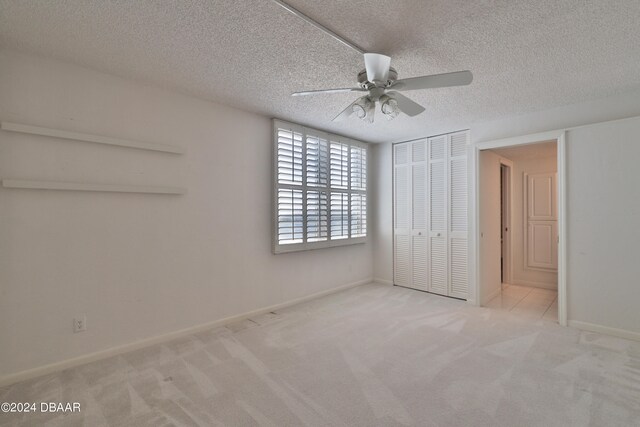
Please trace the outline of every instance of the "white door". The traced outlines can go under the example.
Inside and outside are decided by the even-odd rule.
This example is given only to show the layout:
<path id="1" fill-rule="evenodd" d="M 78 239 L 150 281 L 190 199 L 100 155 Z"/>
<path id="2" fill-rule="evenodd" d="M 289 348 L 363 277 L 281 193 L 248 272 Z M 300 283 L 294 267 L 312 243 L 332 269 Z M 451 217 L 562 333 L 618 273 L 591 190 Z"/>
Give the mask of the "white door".
<path id="1" fill-rule="evenodd" d="M 394 284 L 444 295 L 466 299 L 468 291 L 467 260 L 468 247 L 467 242 L 467 155 L 468 132 L 462 132 L 394 145 Z"/>
<path id="2" fill-rule="evenodd" d="M 447 152 L 447 135 L 429 138 L 428 142 L 429 150 L 429 195 L 430 211 L 429 238 L 430 260 L 430 284 L 429 291 L 437 294 L 448 295 L 448 266 L 447 233 L 447 209 L 448 211 L 446 162 Z"/>
<path id="3" fill-rule="evenodd" d="M 449 135 L 448 176 L 449 211 L 448 232 L 449 254 L 449 296 L 466 299 L 468 295 L 468 276 L 467 271 L 468 247 L 467 243 L 468 223 L 467 197 L 468 193 L 467 170 L 467 152 L 468 132 L 462 132 Z"/>
<path id="4" fill-rule="evenodd" d="M 411 236 L 411 188 L 410 159 L 409 144 L 394 144 L 394 248 L 394 284 L 402 286 L 410 287 L 412 282 L 412 265 Z"/>
<path id="5" fill-rule="evenodd" d="M 552 271 L 557 271 L 557 262 L 558 258 L 557 251 L 558 232 L 557 221 L 557 179 L 555 173 L 540 173 L 536 174 L 526 174 L 525 179 L 527 187 L 526 202 L 527 206 L 525 210 L 527 227 L 526 234 L 526 260 L 528 268 Z"/>
<path id="6" fill-rule="evenodd" d="M 394 145 L 394 284 L 421 290 L 428 290 L 428 259 L 426 178 L 427 180 L 426 140 L 418 140 Z"/>
<path id="7" fill-rule="evenodd" d="M 411 181 L 412 185 L 412 204 L 411 208 L 412 224 L 411 236 L 412 240 L 412 282 L 411 287 L 416 289 L 428 291 L 428 250 L 427 227 L 427 175 L 426 152 L 426 140 L 416 141 L 411 143 L 412 171 Z"/>

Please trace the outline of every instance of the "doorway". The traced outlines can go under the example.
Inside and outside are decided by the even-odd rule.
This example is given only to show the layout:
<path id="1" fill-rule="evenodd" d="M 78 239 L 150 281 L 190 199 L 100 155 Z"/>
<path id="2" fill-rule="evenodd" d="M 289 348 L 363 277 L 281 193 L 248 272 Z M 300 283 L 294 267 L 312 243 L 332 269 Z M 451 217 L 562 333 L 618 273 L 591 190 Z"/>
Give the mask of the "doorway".
<path id="1" fill-rule="evenodd" d="M 500 235 L 501 249 L 500 256 L 501 289 L 506 284 L 510 284 L 511 280 L 511 205 L 512 193 L 511 185 L 512 163 L 505 159 L 501 159 L 499 167 L 500 167 Z"/>
<path id="2" fill-rule="evenodd" d="M 559 321 L 559 302 L 558 297 L 560 269 L 558 259 L 559 231 L 558 170 L 559 150 L 557 140 L 549 140 L 511 146 L 507 145 L 478 151 L 478 258 L 480 306 L 507 310 L 531 317 Z"/>

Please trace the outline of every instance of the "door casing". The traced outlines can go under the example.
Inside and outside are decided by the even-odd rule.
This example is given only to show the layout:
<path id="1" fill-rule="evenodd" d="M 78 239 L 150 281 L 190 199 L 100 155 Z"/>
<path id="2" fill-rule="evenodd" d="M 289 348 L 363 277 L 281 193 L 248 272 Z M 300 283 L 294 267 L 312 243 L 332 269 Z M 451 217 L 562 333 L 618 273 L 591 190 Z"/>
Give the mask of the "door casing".
<path id="1" fill-rule="evenodd" d="M 482 299 L 482 287 L 479 262 L 480 246 L 479 211 L 480 189 L 479 162 L 481 150 L 533 144 L 542 141 L 557 140 L 557 170 L 558 176 L 557 185 L 558 221 L 558 323 L 563 326 L 567 326 L 567 224 L 566 209 L 567 205 L 566 186 L 566 129 L 540 133 L 476 143 L 469 146 L 469 161 L 470 175 L 473 181 L 470 186 L 469 199 L 469 280 L 469 302 L 480 307 Z"/>

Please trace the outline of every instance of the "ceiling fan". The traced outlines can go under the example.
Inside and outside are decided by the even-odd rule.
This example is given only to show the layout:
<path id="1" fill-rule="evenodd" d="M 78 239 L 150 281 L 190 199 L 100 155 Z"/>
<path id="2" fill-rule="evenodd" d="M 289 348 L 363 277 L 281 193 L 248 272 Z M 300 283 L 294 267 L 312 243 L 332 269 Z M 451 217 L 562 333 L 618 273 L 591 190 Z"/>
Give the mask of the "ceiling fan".
<path id="1" fill-rule="evenodd" d="M 467 85 L 473 81 L 473 74 L 469 71 L 463 71 L 416 77 L 398 80 L 398 75 L 395 69 L 390 66 L 391 58 L 382 54 L 370 53 L 364 53 L 365 69 L 359 73 L 357 79 L 359 87 L 305 91 L 292 93 L 292 96 L 297 96 L 351 92 L 368 92 L 368 94 L 357 99 L 333 119 L 333 121 L 342 120 L 354 114 L 360 119 L 373 123 L 377 103 L 380 105 L 380 111 L 389 120 L 395 118 L 402 112 L 412 117 L 420 114 L 426 109 L 399 92 L 405 91 Z"/>

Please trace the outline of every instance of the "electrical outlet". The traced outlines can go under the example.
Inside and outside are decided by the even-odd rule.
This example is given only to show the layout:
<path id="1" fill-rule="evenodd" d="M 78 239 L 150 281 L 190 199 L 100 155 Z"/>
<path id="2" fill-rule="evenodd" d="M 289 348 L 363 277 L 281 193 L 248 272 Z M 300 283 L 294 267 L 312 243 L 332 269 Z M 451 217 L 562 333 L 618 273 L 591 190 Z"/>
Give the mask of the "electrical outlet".
<path id="1" fill-rule="evenodd" d="M 82 317 L 75 318 L 73 322 L 73 329 L 74 333 L 78 333 L 81 332 L 86 331 L 86 316 L 83 315 Z"/>

